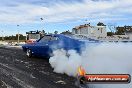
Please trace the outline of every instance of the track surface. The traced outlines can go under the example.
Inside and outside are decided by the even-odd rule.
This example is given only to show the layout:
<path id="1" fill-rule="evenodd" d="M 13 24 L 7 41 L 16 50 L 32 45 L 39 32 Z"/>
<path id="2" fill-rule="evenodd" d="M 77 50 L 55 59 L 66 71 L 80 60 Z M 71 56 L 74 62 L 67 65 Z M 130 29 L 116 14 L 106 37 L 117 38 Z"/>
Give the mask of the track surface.
<path id="1" fill-rule="evenodd" d="M 12 48 L 4 48 L 0 47 L 0 88 L 76 88 L 75 83 L 75 79 L 66 75 L 58 74 L 53 72 L 53 70 L 47 60 L 40 58 L 32 58 L 30 59 L 26 57 L 24 52 L 20 49 Z"/>

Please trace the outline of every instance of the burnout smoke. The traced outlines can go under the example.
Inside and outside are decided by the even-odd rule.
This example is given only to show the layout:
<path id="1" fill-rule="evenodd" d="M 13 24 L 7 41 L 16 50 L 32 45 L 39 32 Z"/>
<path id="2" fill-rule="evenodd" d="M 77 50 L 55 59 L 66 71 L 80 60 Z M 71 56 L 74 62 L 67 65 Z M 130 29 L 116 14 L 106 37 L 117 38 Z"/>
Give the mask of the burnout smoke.
<path id="1" fill-rule="evenodd" d="M 132 43 L 108 43 L 94 44 L 90 43 L 92 44 L 88 44 L 86 49 L 84 51 L 83 50 L 81 55 L 77 53 L 73 50 L 69 50 L 67 53 L 65 50 L 58 50 L 54 51 L 54 56 L 50 58 L 49 63 L 50 61 L 51 66 L 54 68 L 54 72 L 60 73 L 64 73 L 70 76 L 76 76 L 77 72 L 77 70 L 80 65 L 86 70 L 87 74 L 128 74 L 132 75 Z M 132 86 L 131 82 L 130 84 L 92 84 L 88 86 L 94 86 L 94 88 L 131 88 Z M 67 58 L 67 54 L 68 52 L 69 56 Z"/>

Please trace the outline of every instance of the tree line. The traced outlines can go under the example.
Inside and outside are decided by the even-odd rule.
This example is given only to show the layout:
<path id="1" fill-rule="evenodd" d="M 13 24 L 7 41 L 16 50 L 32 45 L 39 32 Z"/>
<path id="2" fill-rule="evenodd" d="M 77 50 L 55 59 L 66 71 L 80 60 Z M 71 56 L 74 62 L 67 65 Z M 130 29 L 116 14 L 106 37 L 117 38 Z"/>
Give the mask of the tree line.
<path id="1" fill-rule="evenodd" d="M 18 40 L 18 35 L 17 33 L 14 37 L 14 35 L 10 36 L 0 37 L 0 40 Z M 25 36 L 21 34 L 19 34 L 19 40 L 26 40 L 26 36 Z"/>

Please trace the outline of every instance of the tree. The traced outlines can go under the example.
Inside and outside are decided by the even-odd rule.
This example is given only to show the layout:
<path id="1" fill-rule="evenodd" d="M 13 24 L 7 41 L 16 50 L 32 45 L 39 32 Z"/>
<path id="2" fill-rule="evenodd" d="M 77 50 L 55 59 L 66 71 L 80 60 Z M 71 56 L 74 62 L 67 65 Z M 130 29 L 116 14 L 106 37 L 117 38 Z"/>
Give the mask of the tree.
<path id="1" fill-rule="evenodd" d="M 125 27 L 117 27 L 116 29 L 116 33 L 117 35 L 121 35 L 125 34 Z"/>
<path id="2" fill-rule="evenodd" d="M 112 36 L 114 34 L 111 32 L 107 32 L 107 36 Z"/>
<path id="3" fill-rule="evenodd" d="M 21 34 L 19 34 L 19 39 L 21 40 L 25 40 L 27 38 Z M 16 41 L 18 37 L 18 34 L 16 34 L 15 39 Z"/>
<path id="4" fill-rule="evenodd" d="M 60 34 L 68 35 L 72 35 L 72 33 L 68 30 L 69 31 L 65 31 Z"/>
<path id="5" fill-rule="evenodd" d="M 58 34 L 58 31 L 55 31 L 54 34 Z"/>
<path id="6" fill-rule="evenodd" d="M 99 26 L 106 26 L 104 23 L 100 22 L 96 25 Z"/>

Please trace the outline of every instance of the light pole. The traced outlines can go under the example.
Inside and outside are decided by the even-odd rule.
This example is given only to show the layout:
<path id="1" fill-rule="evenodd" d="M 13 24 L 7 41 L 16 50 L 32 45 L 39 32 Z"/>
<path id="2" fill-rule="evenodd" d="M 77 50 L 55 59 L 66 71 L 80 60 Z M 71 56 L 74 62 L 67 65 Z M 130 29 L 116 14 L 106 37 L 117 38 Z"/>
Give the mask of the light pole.
<path id="1" fill-rule="evenodd" d="M 45 32 L 43 28 L 42 30 L 42 36 L 46 35 L 45 34 Z M 43 20 L 42 16 L 40 19 L 43 24 L 43 22 L 44 18 Z"/>
<path id="2" fill-rule="evenodd" d="M 3 30 L 1 31 L 2 33 L 2 41 L 4 41 Z"/>
<path id="3" fill-rule="evenodd" d="M 19 44 L 19 28 L 18 31 L 18 39 L 17 43 Z M 19 25 L 16 26 L 19 27 Z"/>

